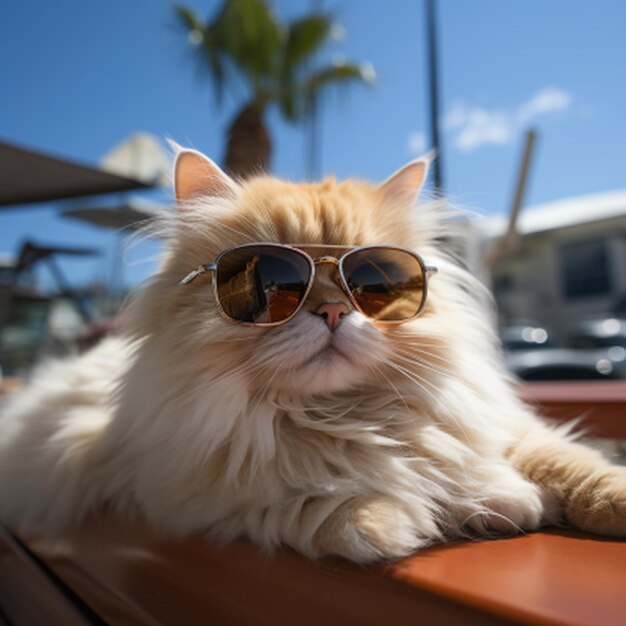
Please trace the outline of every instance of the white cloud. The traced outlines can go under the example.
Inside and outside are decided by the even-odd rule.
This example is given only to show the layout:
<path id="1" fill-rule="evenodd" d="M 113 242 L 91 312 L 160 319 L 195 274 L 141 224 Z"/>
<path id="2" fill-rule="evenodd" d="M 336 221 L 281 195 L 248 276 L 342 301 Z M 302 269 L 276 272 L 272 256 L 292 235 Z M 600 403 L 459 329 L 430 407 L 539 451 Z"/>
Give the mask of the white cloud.
<path id="1" fill-rule="evenodd" d="M 563 111 L 570 107 L 572 99 L 569 93 L 555 86 L 549 86 L 538 91 L 530 98 L 512 110 L 490 109 L 479 107 L 470 107 L 462 102 L 455 103 L 452 107 L 442 118 L 442 126 L 443 130 L 453 135 L 453 144 L 459 151 L 469 152 L 486 145 L 502 145 L 509 144 L 522 128 L 534 121 L 539 117 L 552 112 Z"/>
<path id="2" fill-rule="evenodd" d="M 506 112 L 502 111 L 475 108 L 467 112 L 466 121 L 459 129 L 455 139 L 455 144 L 458 149 L 464 152 L 469 152 L 483 145 L 503 145 L 510 142 L 512 138 L 512 129 L 509 117 Z"/>
<path id="3" fill-rule="evenodd" d="M 408 146 L 409 152 L 413 155 L 421 156 L 426 150 L 426 144 L 427 146 L 426 138 L 424 133 L 419 131 L 414 131 L 409 134 L 408 141 Z"/>
<path id="4" fill-rule="evenodd" d="M 538 92 L 528 101 L 519 107 L 517 111 L 517 122 L 521 125 L 528 123 L 538 116 L 544 114 L 552 112 L 566 110 L 571 104 L 571 97 L 569 93 L 557 87 L 551 86 L 543 89 Z"/>
<path id="5" fill-rule="evenodd" d="M 467 110 L 463 102 L 456 102 L 453 106 L 442 118 L 442 126 L 444 131 L 456 129 L 464 125 L 467 119 Z"/>

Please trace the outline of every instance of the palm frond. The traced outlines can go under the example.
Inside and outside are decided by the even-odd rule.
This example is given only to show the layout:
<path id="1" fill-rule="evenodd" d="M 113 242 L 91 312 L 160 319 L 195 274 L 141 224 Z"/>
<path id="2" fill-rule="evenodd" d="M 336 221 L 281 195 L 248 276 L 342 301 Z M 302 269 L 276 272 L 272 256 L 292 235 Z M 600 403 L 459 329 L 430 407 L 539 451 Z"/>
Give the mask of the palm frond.
<path id="1" fill-rule="evenodd" d="M 305 60 L 311 58 L 328 40 L 333 24 L 331 16 L 323 14 L 315 14 L 291 23 L 288 27 L 284 55 L 284 65 L 286 69 L 292 69 Z"/>
<path id="2" fill-rule="evenodd" d="M 226 79 L 226 61 L 223 48 L 211 23 L 205 24 L 194 10 L 182 5 L 175 5 L 174 12 L 180 25 L 186 34 L 199 70 L 203 72 L 208 71 L 211 76 L 214 88 L 214 92 L 217 103 L 221 105 Z"/>
<path id="3" fill-rule="evenodd" d="M 215 30 L 220 32 L 223 38 L 223 47 L 241 72 L 248 77 L 256 94 L 265 87 L 264 82 L 276 73 L 276 60 L 284 38 L 284 31 L 266 1 L 262 0 L 230 0 L 225 2 L 221 11 L 213 24 Z"/>
<path id="4" fill-rule="evenodd" d="M 221 0 L 213 16 L 205 23 L 193 9 L 180 5 L 174 7 L 178 21 L 186 33 L 200 68 L 211 76 L 216 98 L 219 103 L 225 87 L 237 89 L 244 85 L 244 100 L 262 107 L 272 102 L 277 104 L 283 116 L 290 121 L 297 121 L 307 117 L 312 111 L 320 94 L 331 86 L 355 82 L 372 83 L 373 71 L 370 66 L 344 62 L 337 62 L 315 69 L 314 61 L 325 43 L 330 40 L 336 26 L 330 14 L 314 12 L 289 23 L 281 22 L 273 10 L 270 0 Z"/>
<path id="5" fill-rule="evenodd" d="M 305 77 L 298 88 L 299 94 L 299 109 L 298 118 L 307 117 L 315 107 L 317 100 L 325 90 L 333 86 L 339 86 L 357 82 L 364 84 L 371 84 L 375 78 L 375 72 L 370 64 L 358 64 L 341 61 L 332 63 L 312 72 Z"/>
<path id="6" fill-rule="evenodd" d="M 194 10 L 182 5 L 174 5 L 174 12 L 178 19 L 180 24 L 189 32 L 196 31 L 204 31 L 204 23 Z"/>
<path id="7" fill-rule="evenodd" d="M 357 81 L 357 82 L 366 83 L 370 82 L 366 77 L 365 66 L 353 63 L 334 63 L 313 72 L 308 76 L 305 82 L 305 88 L 314 91 L 331 84 L 343 83 Z"/>
<path id="8" fill-rule="evenodd" d="M 326 87 L 333 84 L 343 84 L 351 82 L 360 82 L 364 84 L 370 84 L 373 80 L 373 70 L 370 65 L 342 62 L 340 63 L 333 63 L 320 69 L 314 71 L 305 78 L 302 84 L 303 91 L 310 93 L 317 92 Z"/>
<path id="9" fill-rule="evenodd" d="M 281 112 L 285 119 L 291 122 L 298 121 L 302 116 L 302 110 L 303 106 L 302 99 L 291 86 L 282 90 L 276 99 Z"/>

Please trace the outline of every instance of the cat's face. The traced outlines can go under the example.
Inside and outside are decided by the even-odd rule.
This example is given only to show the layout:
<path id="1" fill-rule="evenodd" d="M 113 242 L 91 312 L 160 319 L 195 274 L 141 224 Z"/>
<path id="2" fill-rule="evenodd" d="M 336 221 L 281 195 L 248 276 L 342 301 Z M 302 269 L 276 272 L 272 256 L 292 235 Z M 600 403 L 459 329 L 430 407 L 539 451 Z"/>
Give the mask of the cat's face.
<path id="1" fill-rule="evenodd" d="M 178 337 L 190 359 L 202 368 L 202 358 L 212 373 L 221 362 L 223 371 L 240 371 L 251 387 L 281 389 L 307 394 L 343 391 L 395 373 L 388 365 L 411 332 L 429 316 L 433 305 L 431 296 L 422 317 L 401 326 L 378 325 L 355 309 L 336 279 L 336 267 L 331 264 L 318 265 L 312 287 L 301 309 L 286 323 L 273 327 L 250 327 L 228 321 L 220 315 L 208 273 L 186 285 L 173 287 L 174 283 L 200 264 L 211 262 L 226 248 L 256 242 L 357 246 L 379 244 L 396 245 L 422 252 L 427 245 L 426 237 L 416 233 L 411 216 L 413 204 L 425 176 L 426 162 L 414 162 L 377 187 L 364 182 L 327 180 L 318 184 L 295 184 L 268 177 L 255 178 L 241 184 L 235 183 L 203 156 L 189 150 L 178 156 L 175 179 L 179 209 L 177 233 L 162 274 L 171 298 L 166 307 L 168 319 L 161 329 L 173 341 Z M 336 318 L 334 323 L 329 323 L 328 309 Z"/>

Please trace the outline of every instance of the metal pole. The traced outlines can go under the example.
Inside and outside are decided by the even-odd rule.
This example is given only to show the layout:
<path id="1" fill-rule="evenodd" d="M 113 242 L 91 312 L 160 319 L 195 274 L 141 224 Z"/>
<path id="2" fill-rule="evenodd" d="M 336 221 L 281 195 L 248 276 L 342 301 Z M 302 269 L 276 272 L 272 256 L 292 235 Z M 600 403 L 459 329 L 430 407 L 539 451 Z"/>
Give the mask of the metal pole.
<path id="1" fill-rule="evenodd" d="M 319 125 L 318 110 L 320 103 L 320 98 L 316 96 L 312 108 L 308 122 L 308 144 L 307 155 L 306 176 L 309 181 L 316 180 L 319 176 L 319 134 L 320 130 Z"/>
<path id="2" fill-rule="evenodd" d="M 430 103 L 430 121 L 431 143 L 432 148 L 435 152 L 435 157 L 433 165 L 434 186 L 436 195 L 441 195 L 443 190 L 443 183 L 441 163 L 442 163 L 442 155 L 440 143 L 439 126 L 438 70 L 437 45 L 437 34 L 435 0 L 426 0 L 426 14 L 429 75 Z"/>
<path id="3" fill-rule="evenodd" d="M 510 215 L 508 227 L 506 235 L 507 240 L 511 240 L 516 235 L 518 217 L 522 204 L 527 185 L 527 181 L 529 170 L 537 135 L 536 131 L 529 129 L 526 134 L 523 155 L 513 199 L 510 211 Z"/>
<path id="4" fill-rule="evenodd" d="M 321 96 L 315 95 L 308 121 L 308 143 L 306 153 L 306 177 L 309 181 L 316 180 L 320 174 L 320 142 L 321 144 L 319 111 Z M 323 12 L 323 0 L 312 0 L 311 5 L 311 13 L 315 14 Z"/>
<path id="5" fill-rule="evenodd" d="M 59 266 L 52 256 L 48 256 L 46 259 L 49 268 L 53 276 L 62 295 L 70 297 L 82 319 L 87 324 L 93 323 L 92 316 L 79 296 L 69 287 L 69 283 L 66 280 Z"/>
<path id="6" fill-rule="evenodd" d="M 509 219 L 507 229 L 503 236 L 492 245 L 485 255 L 485 265 L 490 266 L 494 265 L 504 257 L 513 252 L 518 244 L 518 233 L 517 224 L 527 186 L 528 176 L 533 155 L 533 151 L 536 143 L 537 135 L 536 131 L 529 129 L 526 134 L 523 155 L 519 169 L 513 198 L 509 214 Z"/>

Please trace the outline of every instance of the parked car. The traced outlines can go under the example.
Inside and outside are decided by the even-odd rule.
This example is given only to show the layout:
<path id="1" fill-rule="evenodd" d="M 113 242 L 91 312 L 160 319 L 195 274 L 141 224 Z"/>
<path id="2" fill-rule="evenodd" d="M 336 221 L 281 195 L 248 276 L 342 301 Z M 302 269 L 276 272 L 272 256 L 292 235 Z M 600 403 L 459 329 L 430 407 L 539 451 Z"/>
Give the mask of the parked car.
<path id="1" fill-rule="evenodd" d="M 501 327 L 499 333 L 502 343 L 503 349 L 507 352 L 533 349 L 554 348 L 555 344 L 552 339 L 548 330 L 543 327 L 531 324 L 520 324 Z"/>
<path id="2" fill-rule="evenodd" d="M 626 317 L 626 297 L 623 297 L 618 303 L 615 307 L 613 313 L 618 317 Z"/>
<path id="3" fill-rule="evenodd" d="M 596 320 L 588 320 L 580 323 L 573 328 L 566 341 L 566 345 L 572 349 L 580 351 L 595 351 L 604 350 L 613 367 L 621 373 L 621 377 L 626 378 L 626 320 L 615 318 L 608 318 Z"/>
<path id="4" fill-rule="evenodd" d="M 606 318 L 608 319 L 588 320 L 580 323 L 573 328 L 566 341 L 568 347 L 576 349 L 590 349 L 620 347 L 626 350 L 626 320 L 615 318 Z"/>
<path id="5" fill-rule="evenodd" d="M 626 371 L 615 366 L 609 357 L 606 350 L 585 351 L 562 348 L 555 348 L 539 349 L 505 353 L 506 362 L 510 370 L 521 379 L 530 381 L 581 380 L 611 380 L 626 378 Z"/>

